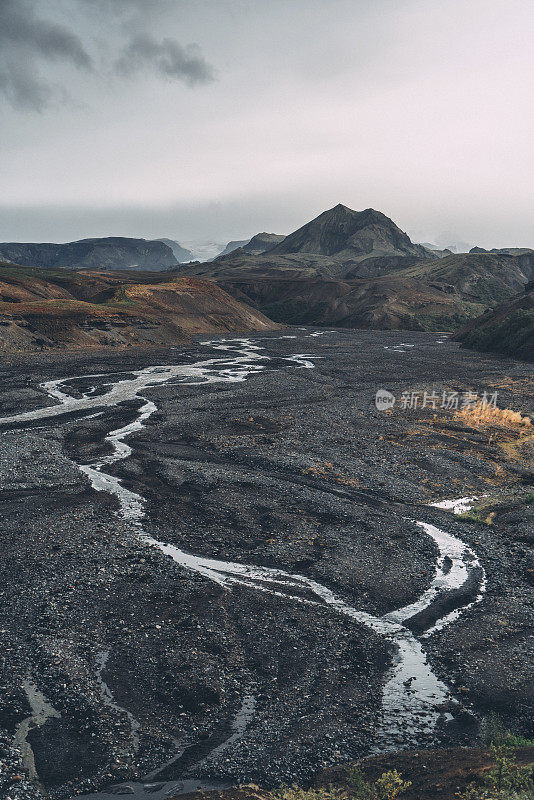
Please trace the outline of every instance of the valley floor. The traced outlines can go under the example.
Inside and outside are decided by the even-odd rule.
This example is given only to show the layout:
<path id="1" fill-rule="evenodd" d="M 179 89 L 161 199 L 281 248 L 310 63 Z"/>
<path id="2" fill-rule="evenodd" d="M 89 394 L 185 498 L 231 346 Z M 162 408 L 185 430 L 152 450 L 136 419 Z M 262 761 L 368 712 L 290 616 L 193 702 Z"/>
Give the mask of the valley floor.
<path id="1" fill-rule="evenodd" d="M 166 786 L 225 785 L 252 781 L 267 786 L 309 780 L 318 770 L 370 754 L 380 721 L 382 690 L 396 652 L 387 638 L 328 609 L 241 585 L 229 588 L 181 566 L 140 540 L 138 526 L 120 516 L 116 496 L 94 490 L 78 467 L 110 454 L 109 432 L 136 421 L 145 400 L 132 398 L 55 417 L 12 423 L 6 417 L 56 404 L 38 384 L 70 376 L 88 376 L 70 385 L 71 396 L 97 398 L 121 370 L 126 378 L 149 365 L 190 364 L 226 355 L 219 340 L 185 349 L 35 359 L 1 369 L 0 424 L 1 533 L 0 678 L 0 782 L 10 798 L 65 798 L 145 776 L 145 784 Z M 534 531 L 532 495 L 533 428 L 510 421 L 485 426 L 452 410 L 403 407 L 402 396 L 498 392 L 498 405 L 528 415 L 534 411 L 534 385 L 530 364 L 469 352 L 436 333 L 289 330 L 250 336 L 260 356 L 244 381 L 161 383 L 139 393 L 158 408 L 126 439 L 133 452 L 106 470 L 145 500 L 143 528 L 152 538 L 213 559 L 277 568 L 315 580 L 361 611 L 379 617 L 415 601 L 432 582 L 437 556 L 435 544 L 413 520 L 429 522 L 465 541 L 485 568 L 487 587 L 482 599 L 441 630 L 425 636 L 429 623 L 418 632 L 433 670 L 455 695 L 435 729 L 416 736 L 418 748 L 474 743 L 481 715 L 494 709 L 516 733 L 532 735 Z M 465 519 L 427 505 L 437 500 L 481 496 L 487 510 Z M 398 398 L 390 413 L 376 409 L 375 394 L 383 388 Z M 401 724 L 395 734 L 398 749 L 415 744 Z M 449 596 L 451 610 L 462 604 Z"/>

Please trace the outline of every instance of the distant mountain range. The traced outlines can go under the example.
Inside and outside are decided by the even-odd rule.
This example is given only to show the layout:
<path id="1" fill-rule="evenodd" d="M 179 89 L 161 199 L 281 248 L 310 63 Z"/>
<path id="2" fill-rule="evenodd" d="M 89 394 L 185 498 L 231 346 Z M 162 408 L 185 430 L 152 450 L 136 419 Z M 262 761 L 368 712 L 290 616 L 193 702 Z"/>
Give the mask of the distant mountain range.
<path id="1" fill-rule="evenodd" d="M 294 276 L 296 271 L 306 274 L 312 273 L 333 276 L 353 277 L 382 274 L 382 261 L 387 258 L 387 272 L 393 265 L 402 266 L 422 258 L 439 258 L 439 254 L 413 242 L 390 219 L 380 212 L 369 209 L 358 213 L 340 204 L 322 214 L 293 233 L 285 237 L 272 234 L 258 234 L 247 243 L 217 257 L 211 265 L 199 265 L 193 268 L 195 272 L 215 274 L 214 269 L 222 274 L 231 271 L 262 272 L 274 270 L 290 271 Z"/>
<path id="2" fill-rule="evenodd" d="M 190 261 L 197 253 L 170 239 L 151 241 L 113 237 L 85 240 L 64 244 L 0 244 L 0 259 L 55 270 L 66 267 L 94 271 L 109 270 L 166 270 L 165 282 L 178 276 L 213 281 L 236 299 L 278 323 L 372 328 L 455 331 L 485 312 L 509 301 L 534 279 L 534 250 L 526 248 L 505 248 L 489 251 L 473 247 L 469 253 L 453 253 L 416 243 L 382 212 L 371 209 L 357 212 L 339 203 L 287 236 L 262 232 L 248 240 L 230 242 L 218 257 L 210 256 L 220 247 L 213 243 L 204 246 L 209 260 Z M 62 282 L 54 277 L 57 287 Z"/>
<path id="3" fill-rule="evenodd" d="M 434 251 L 414 242 L 390 219 L 381 212 L 370 209 L 359 212 L 338 204 L 260 254 L 241 247 L 208 263 L 182 266 L 177 271 L 216 281 L 230 293 L 279 322 L 374 328 L 400 328 L 418 330 L 454 330 L 470 319 L 521 291 L 526 283 L 534 277 L 534 254 L 504 252 L 455 254 L 445 251 Z"/>

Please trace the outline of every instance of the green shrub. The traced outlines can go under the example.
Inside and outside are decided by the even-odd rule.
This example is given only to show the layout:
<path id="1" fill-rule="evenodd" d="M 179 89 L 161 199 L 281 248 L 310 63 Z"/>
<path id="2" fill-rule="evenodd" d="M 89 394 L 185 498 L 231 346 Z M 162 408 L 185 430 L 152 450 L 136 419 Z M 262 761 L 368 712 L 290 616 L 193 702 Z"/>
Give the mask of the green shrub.
<path id="1" fill-rule="evenodd" d="M 487 525 L 492 525 L 491 518 L 487 510 L 473 508 L 459 515 L 460 518 L 469 521 Z"/>
<path id="2" fill-rule="evenodd" d="M 481 737 L 484 744 L 488 747 L 495 745 L 499 745 L 504 743 L 509 733 L 505 727 L 503 722 L 499 715 L 494 712 L 490 712 L 483 722 L 481 728 Z"/>
<path id="3" fill-rule="evenodd" d="M 350 800 L 394 800 L 404 794 L 412 783 L 403 781 L 402 776 L 396 769 L 385 772 L 373 783 L 368 782 L 364 777 L 361 771 L 355 767 L 350 767 L 347 774 L 350 790 L 348 794 Z"/>
<path id="4" fill-rule="evenodd" d="M 374 800 L 376 797 L 375 787 L 369 782 L 365 778 L 361 770 L 356 767 L 349 767 L 347 770 L 347 779 L 350 789 L 350 796 L 355 798 L 358 800 Z"/>
<path id="5" fill-rule="evenodd" d="M 512 791 L 505 790 L 499 793 L 495 793 L 474 784 L 472 784 L 463 792 L 455 795 L 458 800 L 533 800 L 534 796 L 534 792 L 528 789 L 518 791 L 510 790 Z"/>
<path id="6" fill-rule="evenodd" d="M 484 744 L 489 747 L 492 745 L 506 745 L 509 747 L 519 747 L 534 746 L 534 740 L 518 735 L 511 733 L 505 726 L 498 714 L 491 712 L 485 719 L 482 724 L 481 731 L 481 737 Z"/>
<path id="7" fill-rule="evenodd" d="M 500 792 L 525 791 L 533 789 L 532 778 L 532 769 L 529 767 L 521 767 L 517 764 L 515 756 L 512 750 L 508 744 L 503 743 L 498 745 L 492 744 L 491 750 L 496 763 L 495 767 L 487 773 L 484 779 L 486 785 L 491 791 L 499 793 Z"/>
<path id="8" fill-rule="evenodd" d="M 464 792 L 456 794 L 457 800 L 534 800 L 534 784 L 532 780 L 532 770 L 531 766 L 523 767 L 518 765 L 512 749 L 507 740 L 495 745 L 493 740 L 490 746 L 496 765 L 485 775 L 480 783 L 471 783 Z M 486 722 L 486 729 L 485 734 L 494 740 L 502 737 L 511 738 L 496 715 L 492 715 L 492 720 Z"/>
<path id="9" fill-rule="evenodd" d="M 401 795 L 404 794 L 411 785 L 411 782 L 404 782 L 400 773 L 396 769 L 394 770 L 383 773 L 381 777 L 377 780 L 375 784 L 377 791 L 377 797 L 381 800 L 394 800 Z"/>
<path id="10" fill-rule="evenodd" d="M 269 793 L 273 800 L 345 800 L 346 794 L 340 789 L 333 787 L 328 787 L 316 789 L 305 789 L 294 785 L 289 787 L 281 787 L 279 790 Z"/>
<path id="11" fill-rule="evenodd" d="M 347 781 L 348 787 L 335 787 L 331 786 L 317 789 L 303 789 L 297 786 L 285 787 L 270 793 L 272 800 L 396 800 L 411 786 L 411 782 L 403 781 L 402 776 L 397 770 L 384 772 L 375 782 L 368 781 L 357 767 L 348 767 L 347 772 Z"/>

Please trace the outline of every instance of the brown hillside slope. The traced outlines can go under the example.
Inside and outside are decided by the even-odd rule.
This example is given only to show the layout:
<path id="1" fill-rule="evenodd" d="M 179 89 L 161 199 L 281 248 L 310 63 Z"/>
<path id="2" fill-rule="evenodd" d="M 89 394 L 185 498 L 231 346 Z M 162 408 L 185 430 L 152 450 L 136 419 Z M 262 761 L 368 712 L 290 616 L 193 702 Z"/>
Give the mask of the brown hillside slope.
<path id="1" fill-rule="evenodd" d="M 68 349 L 75 348 L 146 346 L 163 346 L 186 342 L 194 334 L 272 329 L 278 327 L 262 314 L 246 306 L 212 283 L 194 278 L 174 278 L 152 283 L 138 283 L 127 274 L 113 273 L 108 278 L 106 274 L 76 273 L 60 270 L 55 274 L 38 270 L 8 266 L 0 269 L 0 350 L 6 353 L 39 351 L 54 348 Z M 147 281 L 156 277 L 144 273 L 141 278 Z"/>
<path id="2" fill-rule="evenodd" d="M 419 330 L 455 330 L 469 318 L 480 314 L 487 308 L 482 304 L 465 302 L 455 292 L 449 293 L 412 278 L 393 274 L 365 280 L 342 280 L 316 276 L 306 278 L 272 277 L 268 280 L 254 276 L 218 280 L 219 284 L 235 297 L 259 309 L 272 319 L 288 324 L 313 324 L 354 328 Z"/>
<path id="3" fill-rule="evenodd" d="M 330 259 L 313 255 L 298 263 L 295 256 L 272 256 L 270 252 L 256 257 L 232 254 L 209 265 L 195 265 L 193 269 L 204 272 L 203 277 L 214 280 L 231 294 L 257 308 L 274 320 L 288 324 L 324 324 L 344 327 L 427 330 L 455 330 L 471 319 L 517 294 L 532 277 L 530 270 L 524 270 L 517 259 L 511 255 L 488 254 L 459 254 L 440 259 L 425 260 L 405 259 L 386 262 L 380 258 L 374 259 L 373 275 L 354 275 L 351 269 L 343 278 L 329 273 Z"/>

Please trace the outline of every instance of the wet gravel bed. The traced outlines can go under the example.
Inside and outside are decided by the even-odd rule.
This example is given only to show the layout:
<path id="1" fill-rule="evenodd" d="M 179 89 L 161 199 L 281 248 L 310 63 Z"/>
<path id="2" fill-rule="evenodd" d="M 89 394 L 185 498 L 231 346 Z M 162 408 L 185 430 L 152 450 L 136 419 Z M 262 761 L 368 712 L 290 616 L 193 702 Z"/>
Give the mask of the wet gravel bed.
<path id="1" fill-rule="evenodd" d="M 456 696 L 476 712 L 497 708 L 516 731 L 527 732 L 532 710 L 529 679 L 532 662 L 532 511 L 521 502 L 528 483 L 528 457 L 508 463 L 501 448 L 475 433 L 467 437 L 432 425 L 432 414 L 396 408 L 391 415 L 376 410 L 373 397 L 379 387 L 395 392 L 451 388 L 481 391 L 505 379 L 500 403 L 527 412 L 533 403 L 530 365 L 464 351 L 434 334 L 339 332 L 311 339 L 304 331 L 291 332 L 298 340 L 261 336 L 272 359 L 261 373 L 243 383 L 205 386 L 157 386 L 143 393 L 159 406 L 144 429 L 128 438 L 133 454 L 111 470 L 146 498 L 146 528 L 154 537 L 195 553 L 298 572 L 329 586 L 353 605 L 379 615 L 413 601 L 432 581 L 436 546 L 410 520 L 427 519 L 460 537 L 477 552 L 489 578 L 486 597 L 455 623 L 424 641 L 436 673 L 454 683 Z M 107 452 L 104 434 L 133 420 L 139 405 L 135 400 L 87 420 L 64 419 L 50 426 L 0 434 L 2 534 L 0 633 L 5 644 L 0 661 L 0 727 L 8 744 L 31 711 L 22 685 L 29 677 L 58 714 L 33 728 L 28 736 L 45 796 L 55 799 L 146 774 L 181 750 L 224 741 L 246 693 L 255 694 L 256 714 L 241 738 L 190 773 L 270 785 L 306 779 L 317 769 L 364 755 L 370 748 L 391 651 L 384 639 L 323 609 L 242 588 L 227 590 L 181 568 L 138 541 L 136 531 L 117 516 L 115 499 L 93 491 L 73 462 L 84 463 Z M 135 369 L 152 363 L 203 358 L 208 349 L 198 346 L 187 351 L 133 355 L 37 361 L 3 369 L 5 392 L 0 411 L 3 415 L 49 405 L 37 382 L 64 375 Z M 512 498 L 490 526 L 452 518 L 452 514 L 420 506 L 437 498 L 499 492 L 511 486 Z M 38 786 L 29 795 L 16 758 L 2 750 L 9 799 L 39 796 Z M 427 745 L 469 740 L 475 731 L 455 725 L 438 730 Z M 315 354 L 315 369 L 302 369 L 282 359 L 293 352 Z M 166 779 L 180 778 L 187 763 L 183 760 L 165 774 Z M 417 345 L 403 353 L 384 349 L 401 341 Z M 100 679 L 97 660 L 104 650 L 110 653 Z M 114 707 L 105 701 L 101 677 L 113 694 Z M 125 708 L 140 726 L 137 747 L 130 719 Z"/>

